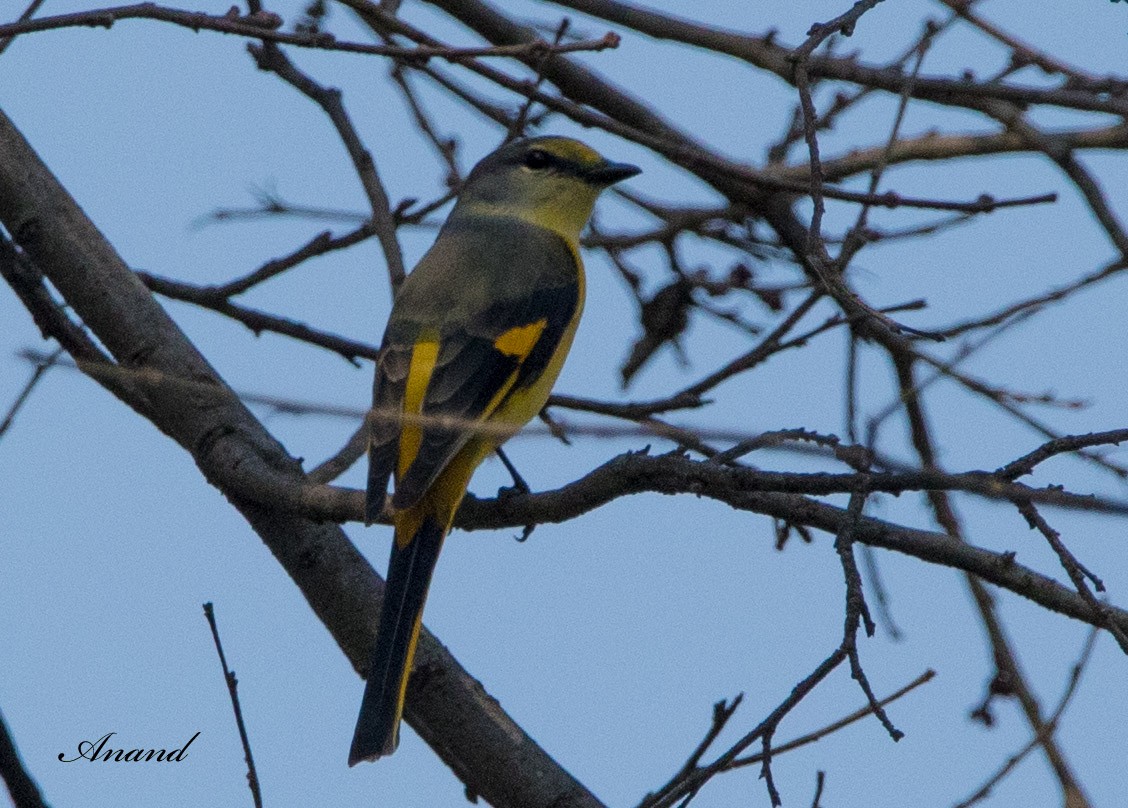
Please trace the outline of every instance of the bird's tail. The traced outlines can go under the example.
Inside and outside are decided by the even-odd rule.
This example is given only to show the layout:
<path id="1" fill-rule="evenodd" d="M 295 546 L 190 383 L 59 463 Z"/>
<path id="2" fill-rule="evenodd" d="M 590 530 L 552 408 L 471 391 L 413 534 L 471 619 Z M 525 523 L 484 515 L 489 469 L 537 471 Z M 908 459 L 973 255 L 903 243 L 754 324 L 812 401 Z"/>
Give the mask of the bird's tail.
<path id="1" fill-rule="evenodd" d="M 396 749 L 408 678 L 420 630 L 423 608 L 431 578 L 446 532 L 446 526 L 433 516 L 425 516 L 416 526 L 398 523 L 389 563 L 387 582 L 374 651 L 349 757 L 349 765 L 390 754 Z"/>

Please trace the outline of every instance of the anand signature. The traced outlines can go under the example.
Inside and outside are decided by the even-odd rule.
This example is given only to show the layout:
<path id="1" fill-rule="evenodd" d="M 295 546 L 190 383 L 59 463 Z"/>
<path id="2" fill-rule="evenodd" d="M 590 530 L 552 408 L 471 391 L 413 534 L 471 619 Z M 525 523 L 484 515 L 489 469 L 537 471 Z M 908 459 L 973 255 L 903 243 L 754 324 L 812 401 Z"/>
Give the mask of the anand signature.
<path id="1" fill-rule="evenodd" d="M 111 762 L 179 762 L 184 760 L 188 749 L 201 733 L 198 731 L 180 747 L 172 749 L 113 748 L 108 745 L 116 732 L 108 732 L 96 741 L 83 740 L 77 744 L 77 754 L 73 757 L 68 758 L 65 752 L 58 755 L 59 761 L 69 763 L 81 760 Z"/>

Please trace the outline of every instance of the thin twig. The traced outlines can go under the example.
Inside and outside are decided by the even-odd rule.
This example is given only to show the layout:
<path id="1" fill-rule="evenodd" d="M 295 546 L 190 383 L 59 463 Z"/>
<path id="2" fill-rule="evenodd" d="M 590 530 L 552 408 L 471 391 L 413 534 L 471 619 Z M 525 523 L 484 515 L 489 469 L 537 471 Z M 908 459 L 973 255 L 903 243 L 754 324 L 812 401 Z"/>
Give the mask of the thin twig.
<path id="1" fill-rule="evenodd" d="M 662 793 L 646 797 L 637 808 L 669 808 L 687 798 L 692 798 L 709 780 L 730 768 L 733 762 L 749 747 L 758 740 L 769 747 L 766 751 L 770 752 L 770 738 L 784 717 L 838 666 L 846 659 L 845 651 L 839 648 L 834 651 L 807 676 L 795 685 L 790 694 L 762 721 L 710 764 L 693 769 Z M 770 798 L 775 806 L 781 805 L 780 795 L 769 780 L 768 785 Z M 766 754 L 760 762 L 768 759 Z"/>
<path id="2" fill-rule="evenodd" d="M 365 147 L 346 110 L 339 90 L 322 86 L 294 65 L 275 43 L 265 42 L 261 45 L 249 45 L 248 49 L 260 69 L 272 72 L 320 106 L 334 126 L 350 158 L 372 209 L 372 224 L 384 254 L 392 290 L 396 290 L 406 275 L 402 253 L 396 234 L 396 224 L 387 192 L 378 172 L 371 152 Z"/>
<path id="3" fill-rule="evenodd" d="M 666 800 L 700 769 L 700 761 L 730 721 L 743 700 L 743 694 L 739 694 L 730 702 L 723 700 L 714 703 L 710 726 L 702 739 L 690 754 L 686 761 L 667 783 L 655 791 L 646 795 L 641 802 L 639 807 L 659 805 Z M 680 805 L 686 805 L 696 791 L 686 794 Z"/>
<path id="4" fill-rule="evenodd" d="M 237 691 L 238 683 L 234 671 L 230 670 L 227 663 L 220 638 L 212 602 L 205 602 L 202 607 L 211 631 L 230 697 L 247 767 L 247 779 L 255 808 L 262 808 L 263 804 L 260 783 L 257 773 Z"/>
<path id="5" fill-rule="evenodd" d="M 535 102 L 534 97 L 530 95 L 522 105 L 516 117 L 508 129 L 504 142 L 508 142 L 524 135 L 526 127 L 529 121 L 531 111 Z M 552 54 L 546 50 L 537 63 L 535 70 L 536 76 L 532 87 L 539 90 L 544 81 L 544 70 Z M 557 26 L 553 40 L 553 45 L 559 45 L 568 31 L 571 22 L 565 16 Z"/>
<path id="6" fill-rule="evenodd" d="M 937 28 L 930 20 L 926 25 L 925 32 L 920 39 L 915 50 L 915 57 L 909 75 L 909 82 L 906 83 L 898 101 L 897 109 L 886 146 L 882 156 L 871 169 L 868 190 L 869 194 L 875 194 L 897 143 L 907 110 L 913 86 L 912 82 L 916 80 Z M 843 273 L 853 257 L 868 240 L 867 227 L 871 206 L 863 205 L 860 209 L 855 223 L 846 234 L 843 245 L 835 261 L 835 270 L 839 273 Z"/>
<path id="7" fill-rule="evenodd" d="M 1019 500 L 1015 502 L 1020 514 L 1024 517 L 1030 527 L 1042 534 L 1054 551 L 1078 593 L 1089 605 L 1095 617 L 1116 640 L 1124 652 L 1128 655 L 1128 634 L 1121 630 L 1112 619 L 1107 607 L 1099 601 L 1089 588 L 1088 582 L 1091 581 L 1098 592 L 1105 592 L 1105 586 L 1102 580 L 1080 562 L 1065 545 L 1058 531 L 1051 527 L 1032 502 Z"/>
<path id="8" fill-rule="evenodd" d="M 867 636 L 873 637 L 875 627 L 864 598 L 861 579 L 853 554 L 854 532 L 858 521 L 861 517 L 869 491 L 867 478 L 864 474 L 859 480 L 859 486 L 852 492 L 847 512 L 849 517 L 836 537 L 835 547 L 842 565 L 846 586 L 846 602 L 844 632 L 842 646 L 850 662 L 851 676 L 857 681 L 874 713 L 894 741 L 899 741 L 905 734 L 894 726 L 883 708 L 878 702 L 861 664 L 857 646 L 857 633 L 860 625 L 864 627 Z"/>
<path id="9" fill-rule="evenodd" d="M 825 772 L 822 770 L 818 770 L 816 774 L 816 788 L 812 803 L 812 808 L 820 808 L 820 802 L 825 783 Z"/>
<path id="10" fill-rule="evenodd" d="M 307 243 L 285 256 L 267 262 L 254 271 L 241 278 L 237 278 L 220 285 L 201 287 L 201 292 L 221 299 L 244 293 L 255 286 L 305 262 L 311 258 L 347 248 L 363 242 L 374 234 L 376 229 L 372 222 L 368 221 L 352 231 L 336 238 L 328 231 L 321 232 Z"/>
<path id="11" fill-rule="evenodd" d="M 877 559 L 877 555 L 873 548 L 868 545 L 862 545 L 860 549 L 863 567 L 870 587 L 873 591 L 877 606 L 877 616 L 891 638 L 895 641 L 901 640 L 903 635 L 892 614 L 891 601 L 881 573 L 881 569 Z"/>
<path id="12" fill-rule="evenodd" d="M 32 0 L 28 6 L 18 19 L 17 22 L 24 22 L 31 19 L 46 0 Z M 4 52 L 15 38 L 15 34 L 4 37 L 0 37 L 0 55 Z"/>
<path id="13" fill-rule="evenodd" d="M 1033 451 L 998 469 L 995 475 L 1008 480 L 1015 480 L 1025 475 L 1033 473 L 1035 467 L 1046 460 L 1058 455 L 1078 451 L 1079 449 L 1103 445 L 1117 445 L 1128 440 L 1128 429 L 1116 430 L 1055 438 L 1043 444 Z"/>
<path id="14" fill-rule="evenodd" d="M 408 78 L 405 66 L 402 62 L 397 62 L 390 71 L 391 80 L 399 87 L 417 127 L 445 164 L 447 171 L 446 182 L 449 188 L 457 188 L 461 183 L 461 175 L 455 157 L 457 142 L 454 138 L 442 137 L 423 106 Z"/>
<path id="15" fill-rule="evenodd" d="M 166 297 L 191 303 L 198 306 L 215 311 L 241 323 L 257 335 L 266 332 L 278 333 L 337 353 L 355 365 L 358 358 L 375 360 L 379 349 L 371 345 L 317 329 L 300 322 L 247 307 L 210 293 L 206 287 L 198 287 L 145 272 L 137 272 L 138 276 L 149 289 Z"/>
<path id="16" fill-rule="evenodd" d="M 978 611 L 990 644 L 996 672 L 992 681 L 1000 685 L 999 690 L 993 689 L 980 709 L 985 715 L 991 698 L 999 692 L 1015 696 L 1031 729 L 1040 740 L 1040 744 L 1066 798 L 1073 794 L 1078 808 L 1088 808 L 1088 803 L 1064 754 L 1052 735 L 1041 733 L 1045 723 L 1037 697 L 1027 682 L 1018 658 L 997 611 L 995 600 L 985 584 L 983 577 L 966 571 L 965 579 Z M 914 359 L 905 355 L 891 354 L 910 428 L 910 439 L 923 467 L 938 470 L 932 435 L 925 416 L 924 406 L 918 394 L 914 377 Z M 946 492 L 935 490 L 928 492 L 928 499 L 938 524 L 950 536 L 961 543 L 966 543 L 963 527 Z M 1092 620 L 1094 615 L 1089 604 L 1077 595 Z M 1103 619 L 1094 624 L 1103 626 Z"/>
<path id="17" fill-rule="evenodd" d="M 50 368 L 54 366 L 65 348 L 59 347 L 41 362 L 36 362 L 31 377 L 17 396 L 4 418 L 0 422 L 0 439 L 9 430 L 16 416 L 31 394 L 34 389 Z"/>
<path id="18" fill-rule="evenodd" d="M 1056 730 L 1065 711 L 1077 690 L 1082 674 L 1091 658 L 1096 638 L 1100 631 L 1094 627 L 1088 634 L 1079 658 L 1073 666 L 1064 692 L 1052 714 L 1026 745 L 1020 751 L 1013 755 L 969 797 L 953 806 L 953 808 L 969 808 L 989 796 L 994 787 L 1006 777 L 1028 754 L 1046 741 Z M 1065 805 L 1069 808 L 1075 804 L 1088 805 L 1087 801 L 1079 790 L 1071 791 L 1067 790 L 1065 797 Z"/>
<path id="19" fill-rule="evenodd" d="M 350 436 L 340 450 L 314 468 L 306 476 L 312 482 L 322 484 L 330 483 L 348 470 L 363 456 L 367 449 L 369 436 L 369 426 L 362 420 L 361 424 Z"/>
<path id="20" fill-rule="evenodd" d="M 1039 434 L 1052 441 L 1064 437 L 1044 422 L 1028 414 L 1015 402 L 1001 394 L 999 390 L 954 369 L 954 363 L 944 363 L 923 352 L 915 352 L 914 357 L 939 370 L 939 374 L 951 379 L 967 389 L 981 396 L 1010 415 L 1017 421 L 1026 425 Z M 1128 478 L 1128 467 L 1112 462 L 1106 457 L 1082 448 L 1077 450 L 1077 455 L 1087 461 L 1097 465 L 1110 472 L 1120 479 Z M 921 383 L 927 385 L 934 379 L 930 379 Z"/>
<path id="21" fill-rule="evenodd" d="M 873 714 L 873 706 L 867 703 L 865 706 L 840 719 L 812 732 L 805 734 L 785 743 L 773 747 L 773 755 L 780 755 L 817 742 L 834 733 Z M 929 669 L 912 681 L 876 703 L 881 707 L 886 707 L 934 678 L 936 674 L 934 670 Z M 738 758 L 732 762 L 731 768 L 737 768 L 761 763 L 761 754 L 755 754 Z"/>
<path id="22" fill-rule="evenodd" d="M 1010 48 L 1013 53 L 1012 60 L 1021 64 L 1034 64 L 1048 75 L 1059 74 L 1069 79 L 1074 87 L 1096 86 L 1098 82 L 1095 78 L 1055 57 L 1037 49 L 990 22 L 974 11 L 970 0 L 939 0 L 959 17 L 970 23 L 985 34 Z"/>

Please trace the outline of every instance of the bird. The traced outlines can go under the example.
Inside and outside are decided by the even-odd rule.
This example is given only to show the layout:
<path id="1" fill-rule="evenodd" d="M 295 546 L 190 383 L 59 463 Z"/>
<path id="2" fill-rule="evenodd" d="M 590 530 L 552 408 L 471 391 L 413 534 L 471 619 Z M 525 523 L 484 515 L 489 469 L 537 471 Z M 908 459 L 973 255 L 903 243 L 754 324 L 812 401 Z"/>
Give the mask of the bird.
<path id="1" fill-rule="evenodd" d="M 407 687 L 429 584 L 445 537 L 477 466 L 543 408 L 572 344 L 584 305 L 585 277 L 578 242 L 600 192 L 641 172 L 637 166 L 610 161 L 581 141 L 561 136 L 542 136 L 510 141 L 481 160 L 468 175 L 435 242 L 398 288 L 377 358 L 369 425 L 365 521 L 369 526 L 387 511 L 395 528 L 384 597 L 362 702 L 349 755 L 349 765 L 391 754 L 397 747 Z"/>

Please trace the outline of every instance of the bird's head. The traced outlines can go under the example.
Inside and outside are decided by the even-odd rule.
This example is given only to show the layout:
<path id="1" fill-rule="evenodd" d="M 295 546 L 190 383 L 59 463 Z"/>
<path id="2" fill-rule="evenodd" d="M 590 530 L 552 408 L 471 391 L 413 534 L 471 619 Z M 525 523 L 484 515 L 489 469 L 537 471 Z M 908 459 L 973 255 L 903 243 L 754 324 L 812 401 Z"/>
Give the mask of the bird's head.
<path id="1" fill-rule="evenodd" d="M 553 230 L 574 241 L 589 219 L 597 196 L 610 185 L 639 173 L 640 169 L 630 164 L 611 162 L 580 141 L 564 137 L 546 136 L 514 141 L 503 146 L 480 161 L 470 173 L 460 194 L 456 212 L 462 214 L 514 216 Z"/>

